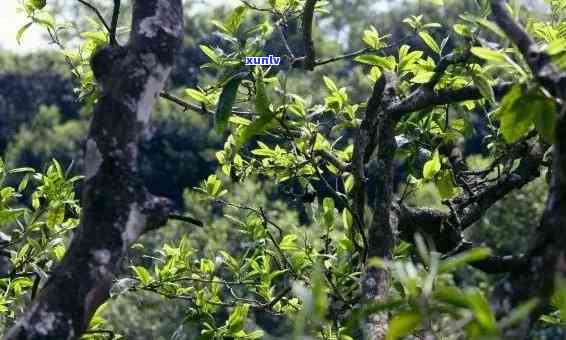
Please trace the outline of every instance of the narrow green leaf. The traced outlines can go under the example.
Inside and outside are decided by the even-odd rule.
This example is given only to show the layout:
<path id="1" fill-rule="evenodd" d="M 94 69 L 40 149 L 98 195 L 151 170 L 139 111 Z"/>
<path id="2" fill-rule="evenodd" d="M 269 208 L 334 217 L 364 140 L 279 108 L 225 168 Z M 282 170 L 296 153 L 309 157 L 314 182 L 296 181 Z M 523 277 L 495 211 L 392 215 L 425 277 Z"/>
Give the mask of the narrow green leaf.
<path id="1" fill-rule="evenodd" d="M 224 130 L 230 117 L 234 103 L 236 99 L 237 91 L 241 82 L 242 78 L 240 76 L 236 76 L 231 79 L 225 84 L 219 99 L 217 107 L 214 118 L 215 118 L 215 128 L 218 133 L 222 133 Z"/>
<path id="2" fill-rule="evenodd" d="M 395 63 L 391 60 L 389 58 L 377 56 L 375 55 L 363 55 L 355 58 L 354 60 L 360 63 L 378 66 L 383 69 L 391 70 L 395 67 Z"/>
<path id="3" fill-rule="evenodd" d="M 185 92 L 187 95 L 196 101 L 202 103 L 208 103 L 208 100 L 206 96 L 201 92 L 197 90 L 193 89 L 189 89 L 185 90 Z"/>
<path id="4" fill-rule="evenodd" d="M 441 273 L 452 272 L 460 268 L 469 263 L 479 261 L 489 257 L 492 253 L 490 249 L 485 247 L 480 247 L 465 251 L 441 261 L 440 263 L 438 272 Z"/>
<path id="5" fill-rule="evenodd" d="M 482 59 L 489 61 L 503 62 L 507 62 L 507 60 L 505 54 L 501 52 L 482 47 L 472 47 L 471 49 L 471 53 Z"/>
<path id="6" fill-rule="evenodd" d="M 229 31 L 229 33 L 235 34 L 244 20 L 246 16 L 247 11 L 247 7 L 245 6 L 237 6 L 232 12 L 226 20 L 224 24 L 224 25 Z"/>
<path id="7" fill-rule="evenodd" d="M 497 332 L 497 326 L 495 317 L 492 311 L 488 302 L 485 297 L 478 288 L 472 289 L 466 293 L 469 305 L 473 312 L 474 316 L 481 327 L 486 331 L 490 333 L 494 333 Z"/>
<path id="8" fill-rule="evenodd" d="M 331 93 L 336 92 L 340 91 L 339 90 L 334 81 L 330 78 L 326 76 L 323 76 L 323 80 L 327 88 Z"/>
<path id="9" fill-rule="evenodd" d="M 220 58 L 218 54 L 212 49 L 207 46 L 203 45 L 199 45 L 200 48 L 203 53 L 208 56 L 213 63 L 218 64 L 220 63 Z"/>
<path id="10" fill-rule="evenodd" d="M 151 275 L 147 269 L 141 266 L 132 266 L 131 268 L 136 274 L 137 279 L 139 279 L 142 284 L 146 285 L 150 283 L 153 279 L 152 279 Z"/>
<path id="11" fill-rule="evenodd" d="M 428 47 L 432 50 L 437 53 L 440 53 L 440 48 L 439 46 L 433 37 L 426 31 L 421 31 L 420 33 L 419 31 L 419 36 Z"/>
<path id="12" fill-rule="evenodd" d="M 270 102 L 266 92 L 263 76 L 256 76 L 255 89 L 256 89 L 255 106 L 255 110 L 259 117 L 243 130 L 238 138 L 237 144 L 241 146 L 251 139 L 254 136 L 263 132 L 268 126 L 276 115 L 276 112 L 272 111 L 269 106 Z"/>

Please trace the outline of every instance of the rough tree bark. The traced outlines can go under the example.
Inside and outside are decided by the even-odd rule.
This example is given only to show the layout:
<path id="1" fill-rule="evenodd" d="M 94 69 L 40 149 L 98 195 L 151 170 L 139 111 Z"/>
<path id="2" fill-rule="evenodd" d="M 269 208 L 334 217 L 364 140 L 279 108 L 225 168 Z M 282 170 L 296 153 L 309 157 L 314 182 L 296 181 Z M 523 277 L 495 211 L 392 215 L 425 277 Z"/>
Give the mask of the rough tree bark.
<path id="1" fill-rule="evenodd" d="M 121 47 L 106 47 L 97 52 L 92 61 L 93 70 L 103 93 L 95 107 L 88 137 L 85 158 L 86 174 L 82 196 L 83 208 L 80 225 L 74 235 L 67 253 L 27 311 L 8 333 L 4 339 L 77 339 L 85 330 L 94 312 L 107 298 L 114 276 L 120 270 L 120 263 L 128 248 L 144 232 L 165 224 L 171 208 L 170 200 L 153 196 L 147 191 L 138 177 L 137 162 L 138 147 L 137 143 L 147 126 L 152 108 L 171 70 L 176 52 L 180 46 L 183 34 L 183 10 L 181 0 L 138 0 L 133 2 L 132 29 L 128 45 Z"/>
<path id="2" fill-rule="evenodd" d="M 396 241 L 398 217 L 392 208 L 394 197 L 394 158 L 396 150 L 395 133 L 396 122 L 390 113 L 383 110 L 396 98 L 396 82 L 392 75 L 384 73 L 382 77 L 385 83 L 381 100 L 378 110 L 378 119 L 372 129 L 372 135 L 364 153 L 368 161 L 375 148 L 377 153 L 378 169 L 379 176 L 375 187 L 375 200 L 373 204 L 374 211 L 371 223 L 368 230 L 368 258 L 377 257 L 389 260 L 393 259 L 393 251 Z M 361 281 L 362 287 L 362 298 L 366 304 L 383 302 L 388 297 L 390 282 L 390 272 L 370 265 L 366 269 Z M 388 329 L 388 316 L 386 312 L 369 314 L 364 331 L 365 337 L 369 339 L 384 339 Z"/>
<path id="3" fill-rule="evenodd" d="M 520 51 L 531 70 L 537 82 L 552 95 L 559 109 L 555 131 L 556 140 L 553 146 L 552 154 L 551 181 L 545 209 L 536 233 L 536 237 L 526 259 L 525 266 L 512 272 L 510 279 L 498 287 L 497 296 L 498 309 L 504 313 L 513 307 L 531 297 L 538 297 L 540 301 L 540 306 L 546 306 L 550 299 L 555 287 L 556 280 L 566 278 L 566 252 L 564 246 L 566 242 L 566 141 L 563 137 L 566 132 L 566 73 L 553 64 L 551 57 L 545 53 L 529 34 L 516 22 L 507 9 L 505 0 L 491 0 L 491 4 L 494 20 Z M 538 318 L 542 309 L 532 314 L 525 321 L 517 327 L 509 330 L 505 335 L 510 338 L 526 338 L 530 324 Z"/>

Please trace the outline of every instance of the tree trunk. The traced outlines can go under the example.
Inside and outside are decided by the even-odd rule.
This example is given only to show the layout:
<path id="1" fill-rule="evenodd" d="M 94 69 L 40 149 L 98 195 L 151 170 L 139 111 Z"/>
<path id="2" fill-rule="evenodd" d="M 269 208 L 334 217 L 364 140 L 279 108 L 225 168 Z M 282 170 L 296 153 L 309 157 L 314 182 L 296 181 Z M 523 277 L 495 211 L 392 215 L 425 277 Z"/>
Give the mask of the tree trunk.
<path id="1" fill-rule="evenodd" d="M 85 164 L 86 174 L 82 196 L 83 207 L 80 226 L 75 233 L 65 257 L 56 268 L 36 299 L 16 324 L 7 334 L 5 339 L 76 339 L 85 331 L 94 312 L 108 297 L 109 289 L 129 246 L 145 231 L 159 227 L 165 223 L 171 207 L 169 200 L 152 196 L 145 188 L 139 178 L 137 167 L 138 141 L 147 126 L 152 108 L 170 72 L 176 52 L 180 46 L 183 34 L 183 10 L 181 0 L 138 0 L 133 2 L 132 30 L 128 44 L 123 47 L 103 47 L 92 59 L 93 71 L 103 92 L 95 107 L 86 146 Z"/>
<path id="2" fill-rule="evenodd" d="M 396 149 L 395 134 L 396 121 L 382 109 L 393 101 L 395 97 L 395 81 L 390 73 L 384 73 L 383 78 L 379 80 L 377 84 L 383 91 L 377 117 L 370 140 L 364 153 L 368 161 L 375 148 L 377 151 L 378 175 L 375 191 L 375 200 L 373 206 L 374 211 L 371 224 L 368 231 L 368 244 L 367 255 L 369 260 L 374 257 L 392 260 L 393 251 L 396 241 L 398 218 L 392 207 L 394 192 L 394 158 Z M 373 304 L 384 302 L 388 296 L 390 283 L 390 272 L 374 266 L 367 265 L 362 280 L 362 297 L 365 305 L 369 307 Z M 364 338 L 370 340 L 380 340 L 386 337 L 388 326 L 388 312 L 381 312 L 368 315 L 364 329 Z M 380 85 L 380 81 L 385 83 Z"/>

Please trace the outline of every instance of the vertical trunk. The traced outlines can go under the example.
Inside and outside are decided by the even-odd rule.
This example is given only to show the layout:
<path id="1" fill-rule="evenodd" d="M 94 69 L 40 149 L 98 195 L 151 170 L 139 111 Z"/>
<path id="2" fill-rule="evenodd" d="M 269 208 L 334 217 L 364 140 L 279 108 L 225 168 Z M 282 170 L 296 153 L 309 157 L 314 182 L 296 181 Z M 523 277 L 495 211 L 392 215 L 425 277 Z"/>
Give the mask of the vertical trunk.
<path id="1" fill-rule="evenodd" d="M 392 209 L 394 190 L 394 158 L 396 149 L 395 136 L 395 120 L 380 109 L 379 119 L 375 128 L 376 132 L 373 137 L 377 145 L 378 177 L 376 185 L 375 201 L 373 205 L 374 213 L 368 233 L 368 258 L 378 257 L 385 259 L 392 259 L 393 251 L 396 241 L 396 232 L 398 219 Z M 367 266 L 362 279 L 362 297 L 366 305 L 382 302 L 387 298 L 390 284 L 390 273 L 374 266 Z M 387 333 L 388 319 L 387 311 L 368 315 L 364 331 L 366 339 L 375 340 L 384 339 Z M 381 107 L 386 107 L 393 99 L 395 95 L 395 84 L 390 74 L 384 74 L 385 82 Z M 371 155 L 373 151 L 371 147 L 367 152 Z"/>
<path id="2" fill-rule="evenodd" d="M 83 207 L 80 225 L 63 260 L 56 268 L 36 299 L 17 323 L 8 333 L 4 339 L 77 339 L 83 333 L 96 309 L 106 300 L 112 281 L 129 246 L 146 230 L 155 228 L 165 223 L 170 209 L 169 200 L 150 195 L 138 178 L 137 163 L 137 141 L 147 126 L 153 105 L 167 78 L 183 35 L 183 17 L 181 0 L 138 0 L 133 3 L 132 31 L 129 43 L 124 47 L 106 47 L 97 52 L 92 61 L 93 71 L 103 92 L 95 107 L 87 142 L 85 160 L 86 176 L 82 195 Z"/>

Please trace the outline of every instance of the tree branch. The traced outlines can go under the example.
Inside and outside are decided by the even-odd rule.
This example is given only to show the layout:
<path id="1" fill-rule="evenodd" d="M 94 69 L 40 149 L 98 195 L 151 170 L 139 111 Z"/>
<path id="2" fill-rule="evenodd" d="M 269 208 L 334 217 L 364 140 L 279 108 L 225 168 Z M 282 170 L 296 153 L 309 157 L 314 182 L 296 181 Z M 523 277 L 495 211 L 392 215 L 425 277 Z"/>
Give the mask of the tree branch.
<path id="1" fill-rule="evenodd" d="M 315 65 L 315 54 L 314 43 L 312 39 L 312 31 L 313 19 L 315 7 L 317 0 L 306 0 L 304 6 L 302 19 L 303 39 L 305 51 L 304 66 L 305 70 L 313 70 Z"/>
<path id="2" fill-rule="evenodd" d="M 116 34 L 119 16 L 120 10 L 121 0 L 114 0 L 114 4 L 112 18 L 109 34 L 110 36 L 110 45 L 113 46 L 117 46 L 118 44 Z"/>
<path id="3" fill-rule="evenodd" d="M 445 89 L 438 91 L 434 91 L 426 87 L 420 87 L 399 102 L 394 102 L 385 109 L 390 114 L 395 115 L 396 119 L 400 119 L 405 114 L 430 108 L 436 106 L 462 102 L 469 100 L 477 100 L 483 98 L 478 88 L 474 86 L 468 86 L 458 89 Z M 496 97 L 500 98 L 514 85 L 510 83 L 503 83 L 493 87 Z"/>
<path id="4" fill-rule="evenodd" d="M 107 31 L 107 32 L 111 32 L 111 27 L 109 26 L 101 13 L 95 6 L 84 0 L 78 0 L 80 3 L 87 7 L 94 12 L 103 25 Z"/>

